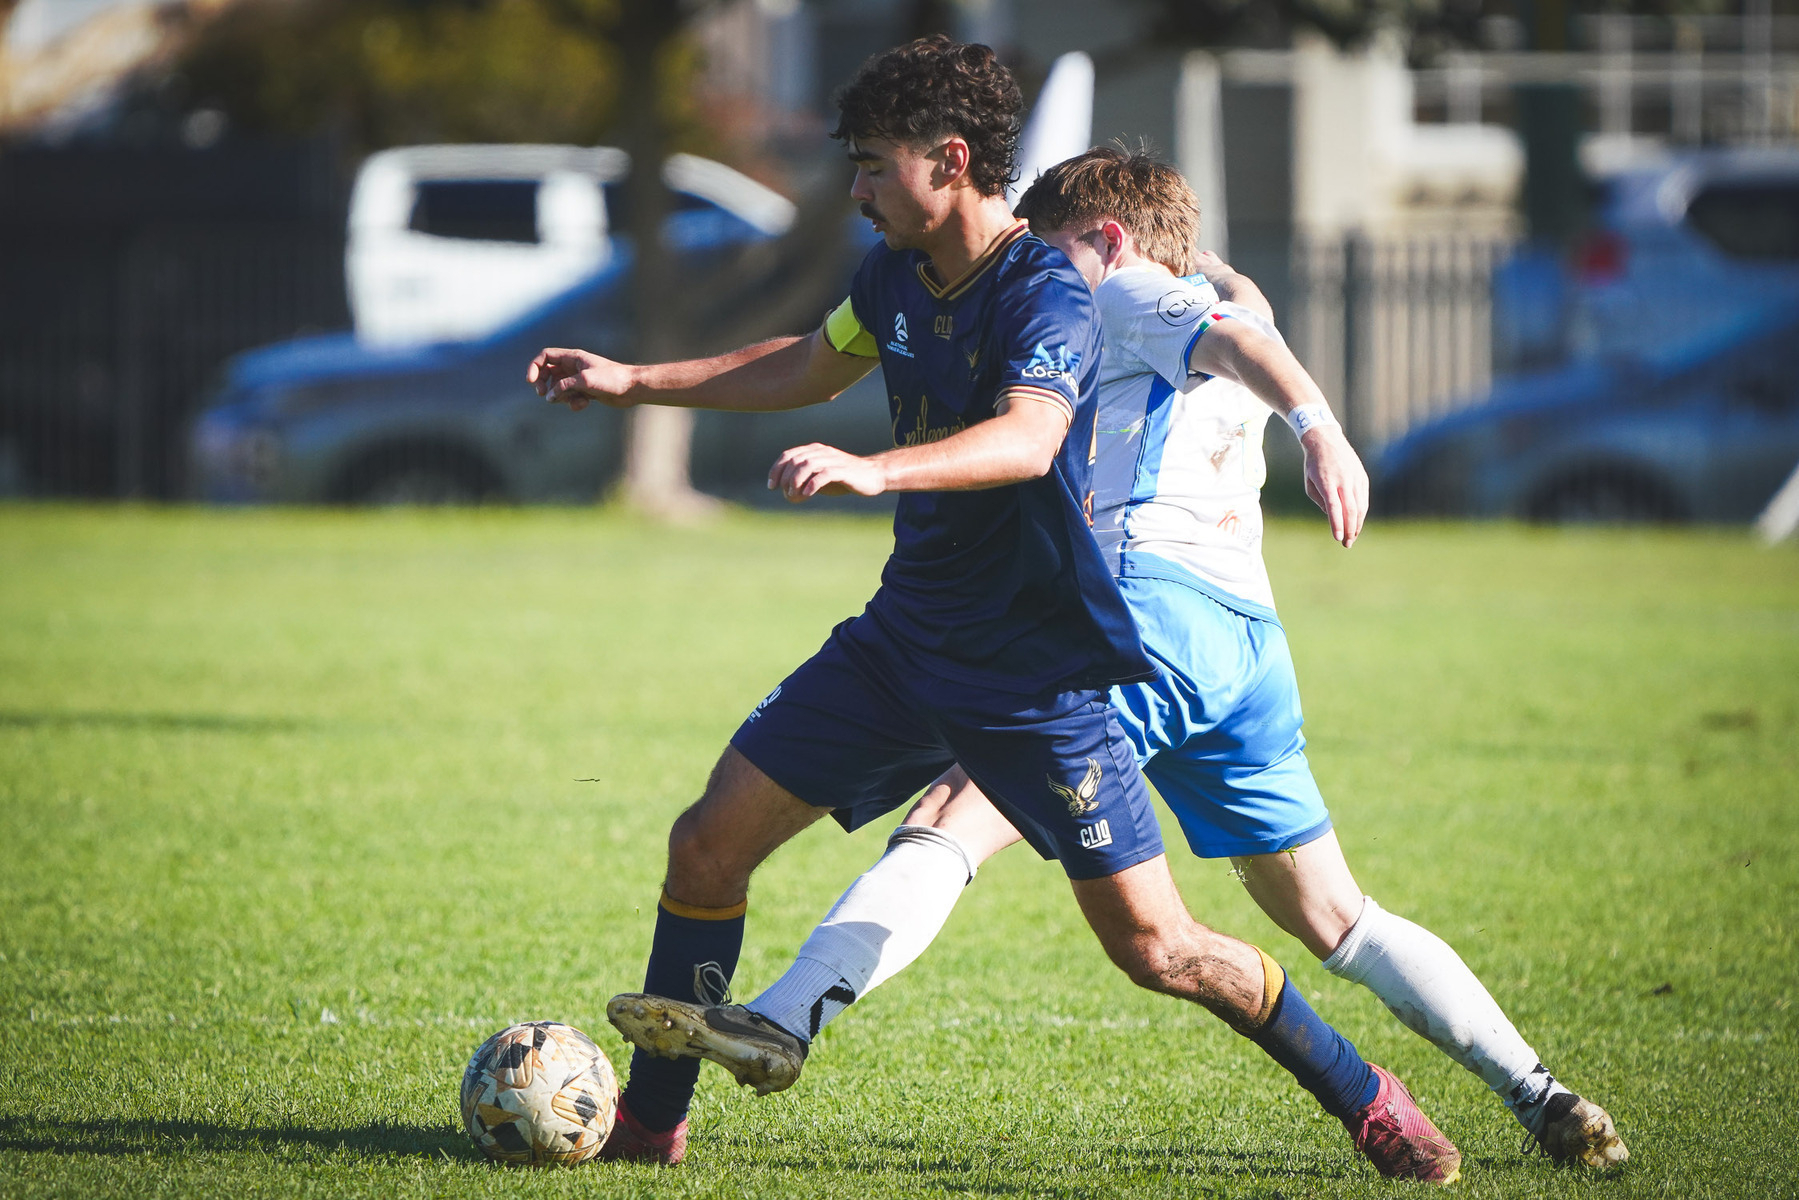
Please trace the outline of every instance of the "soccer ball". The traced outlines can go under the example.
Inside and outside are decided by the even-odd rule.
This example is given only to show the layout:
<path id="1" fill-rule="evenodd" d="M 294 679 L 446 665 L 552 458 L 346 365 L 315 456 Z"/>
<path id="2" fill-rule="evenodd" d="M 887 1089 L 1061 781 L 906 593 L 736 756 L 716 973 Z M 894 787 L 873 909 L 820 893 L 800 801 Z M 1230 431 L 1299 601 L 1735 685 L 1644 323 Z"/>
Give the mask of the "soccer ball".
<path id="1" fill-rule="evenodd" d="M 540 1021 L 514 1025 L 490 1037 L 475 1051 L 464 1073 L 459 1099 L 465 1127 L 481 1152 L 500 1162 L 538 1165 L 575 1164 L 594 1156 L 607 1140 L 615 1118 L 619 1087 L 608 1059 L 585 1034 L 563 1023 Z"/>

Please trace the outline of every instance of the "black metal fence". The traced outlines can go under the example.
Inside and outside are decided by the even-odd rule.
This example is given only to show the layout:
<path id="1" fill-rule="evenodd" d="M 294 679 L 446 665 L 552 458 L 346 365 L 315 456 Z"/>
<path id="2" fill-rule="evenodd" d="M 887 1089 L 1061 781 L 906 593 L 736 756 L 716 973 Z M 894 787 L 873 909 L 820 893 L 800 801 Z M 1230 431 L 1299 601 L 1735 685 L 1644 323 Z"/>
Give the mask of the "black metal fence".
<path id="1" fill-rule="evenodd" d="M 1510 251 L 1512 240 L 1452 233 L 1379 237 L 1355 233 L 1341 236 L 1295 238 L 1292 262 L 1294 308 L 1289 327 L 1295 351 L 1339 410 L 1350 438 L 1365 451 L 1376 449 L 1417 424 L 1477 397 L 1491 382 L 1494 374 L 1492 297 L 1494 271 Z"/>
<path id="2" fill-rule="evenodd" d="M 221 363 L 234 352 L 297 334 L 348 326 L 343 278 L 344 192 L 329 145 L 308 143 L 295 146 L 241 146 L 210 151 L 108 149 L 0 152 L 0 494 L 177 498 L 187 494 L 185 432 Z"/>

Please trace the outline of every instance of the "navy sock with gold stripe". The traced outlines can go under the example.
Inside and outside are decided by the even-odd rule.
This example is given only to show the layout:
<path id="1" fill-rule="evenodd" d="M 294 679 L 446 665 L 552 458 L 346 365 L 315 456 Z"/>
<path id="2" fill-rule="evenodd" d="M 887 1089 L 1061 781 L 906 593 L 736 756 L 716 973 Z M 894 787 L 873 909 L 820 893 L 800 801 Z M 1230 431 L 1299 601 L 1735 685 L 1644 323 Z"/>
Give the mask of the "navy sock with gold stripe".
<path id="1" fill-rule="evenodd" d="M 747 902 L 727 908 L 702 908 L 681 903 L 664 893 L 658 906 L 656 926 L 644 986 L 645 993 L 707 1005 L 729 1002 L 729 986 L 742 946 Z M 665 1060 L 638 1050 L 633 1053 L 630 1074 L 623 1098 L 632 1115 L 653 1133 L 672 1129 L 686 1116 L 701 1066 L 700 1059 Z"/>
<path id="2" fill-rule="evenodd" d="M 1342 1119 L 1353 1115 L 1373 1101 L 1380 1083 L 1351 1042 L 1319 1017 L 1298 990 L 1287 982 L 1283 969 L 1267 954 L 1260 951 L 1264 969 L 1264 1000 L 1258 1023 L 1252 1028 L 1239 1030 L 1268 1054 L 1314 1096 L 1329 1115 Z"/>

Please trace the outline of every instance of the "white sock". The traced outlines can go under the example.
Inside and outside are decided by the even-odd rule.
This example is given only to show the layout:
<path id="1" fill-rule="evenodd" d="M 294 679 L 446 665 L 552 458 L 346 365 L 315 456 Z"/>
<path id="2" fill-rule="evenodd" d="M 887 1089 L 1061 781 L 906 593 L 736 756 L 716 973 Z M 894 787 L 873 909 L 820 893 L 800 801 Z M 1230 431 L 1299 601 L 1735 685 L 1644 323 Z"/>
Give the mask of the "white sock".
<path id="1" fill-rule="evenodd" d="M 1369 897 L 1357 922 L 1322 966 L 1337 977 L 1368 987 L 1399 1020 L 1483 1080 L 1533 1133 L 1531 1119 L 1551 1093 L 1568 1090 L 1556 1083 L 1485 988 L 1447 943 L 1417 924 L 1382 909 Z"/>
<path id="2" fill-rule="evenodd" d="M 803 944 L 792 968 L 745 1006 L 808 1041 L 849 1005 L 914 961 L 941 930 L 963 889 L 977 872 L 971 856 L 953 835 L 929 827 L 902 825 L 891 834 L 885 855 L 849 887 Z"/>

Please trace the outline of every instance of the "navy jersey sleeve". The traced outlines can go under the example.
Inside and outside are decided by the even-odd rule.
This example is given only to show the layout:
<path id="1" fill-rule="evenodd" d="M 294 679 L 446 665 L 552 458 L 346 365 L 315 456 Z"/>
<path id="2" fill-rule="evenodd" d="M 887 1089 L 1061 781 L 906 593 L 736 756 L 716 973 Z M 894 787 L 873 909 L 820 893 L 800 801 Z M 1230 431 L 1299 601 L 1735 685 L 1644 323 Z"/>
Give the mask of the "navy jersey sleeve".
<path id="1" fill-rule="evenodd" d="M 1019 392 L 1060 405 L 1071 418 L 1083 398 L 1081 381 L 1091 377 L 1100 349 L 1099 326 L 1092 295 L 1083 279 L 1060 253 L 1044 247 L 1008 285 L 995 318 L 996 351 L 1001 360 L 998 393 Z"/>

